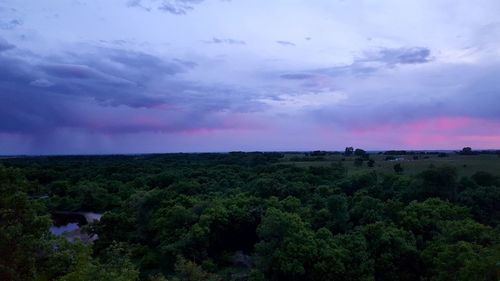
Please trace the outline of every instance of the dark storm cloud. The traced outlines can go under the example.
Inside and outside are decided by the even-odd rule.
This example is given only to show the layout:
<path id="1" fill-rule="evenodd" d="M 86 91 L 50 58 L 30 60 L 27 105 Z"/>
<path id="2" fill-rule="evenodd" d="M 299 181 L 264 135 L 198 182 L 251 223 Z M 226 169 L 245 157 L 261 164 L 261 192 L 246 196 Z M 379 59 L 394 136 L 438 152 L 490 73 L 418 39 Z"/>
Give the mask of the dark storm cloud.
<path id="1" fill-rule="evenodd" d="M 363 76 L 376 73 L 378 70 L 395 67 L 399 65 L 422 64 L 432 62 L 430 49 L 421 47 L 412 47 L 410 48 L 385 48 L 374 51 L 366 51 L 363 56 L 355 59 L 351 64 L 347 65 L 318 69 L 313 71 L 314 72 L 332 76 L 352 75 L 357 76 Z"/>
<path id="2" fill-rule="evenodd" d="M 72 54 L 65 57 L 51 58 L 51 63 L 41 63 L 34 67 L 38 74 L 33 81 L 50 81 L 50 88 L 52 92 L 63 95 L 81 97 L 85 96 L 90 97 L 102 104 L 116 106 L 123 105 L 133 107 L 151 107 L 162 103 L 162 99 L 152 95 L 146 86 L 154 77 L 171 76 L 182 71 L 183 66 L 172 63 L 161 64 L 147 55 L 107 49 L 98 49 L 95 53 L 78 55 Z M 136 57 L 148 57 L 142 63 L 138 63 Z M 32 82 L 39 85 L 48 83 Z M 64 63 L 67 61 L 72 63 Z"/>
<path id="3" fill-rule="evenodd" d="M 123 105 L 133 108 L 150 107 L 165 103 L 163 99 L 149 94 L 147 90 L 132 79 L 142 79 L 142 74 L 136 74 L 142 70 L 149 69 L 148 74 L 154 73 L 172 75 L 182 70 L 182 66 L 172 67 L 173 63 L 164 65 L 157 62 L 153 59 L 145 60 L 144 65 L 139 65 L 134 58 L 149 56 L 119 51 L 98 49 L 107 53 L 115 54 L 107 59 L 116 62 L 121 62 L 120 71 L 110 72 L 111 68 L 104 63 L 98 64 L 92 64 L 100 59 L 101 52 L 77 56 L 77 62 L 72 55 L 55 58 L 41 58 L 21 52 L 17 53 L 12 52 L 8 55 L 4 52 L 0 54 L 0 119 L 6 122 L 1 122 L 0 131 L 16 131 L 36 133 L 41 130 L 50 130 L 58 127 L 81 126 L 85 125 L 85 118 L 79 118 L 77 109 L 69 110 L 70 104 L 90 98 L 102 106 L 116 106 Z M 2 46 L 10 46 L 10 43 L 2 42 Z M 72 63 L 61 63 L 65 61 Z"/>
<path id="4" fill-rule="evenodd" d="M 245 41 L 228 38 L 215 38 L 215 37 L 210 40 L 204 41 L 205 43 L 210 44 L 221 44 L 238 45 L 246 45 L 246 43 Z"/>
<path id="5" fill-rule="evenodd" d="M 373 54 L 368 54 L 365 59 L 360 59 L 360 61 L 377 61 L 385 63 L 389 65 L 400 64 L 417 64 L 430 62 L 430 56 L 431 52 L 430 49 L 422 47 L 414 47 L 410 48 L 397 48 L 393 49 L 389 48 L 384 48 Z"/>
<path id="6" fill-rule="evenodd" d="M 12 84 L 8 86 L 1 82 L 0 87 L 2 93 L 0 96 L 0 118 L 3 122 L 0 122 L 0 132 L 15 133 L 22 133 L 38 135 L 52 132 L 54 128 L 67 127 L 82 125 L 82 120 L 78 120 L 78 116 L 74 110 L 70 108 L 65 100 L 60 97 L 54 95 L 50 96 L 46 91 L 34 91 L 27 86 L 23 86 Z"/>
<path id="7" fill-rule="evenodd" d="M 251 95 L 244 90 L 225 85 L 209 84 L 180 79 L 176 76 L 195 67 L 198 63 L 175 58 L 165 59 L 144 53 L 108 48 L 86 48 L 77 53 L 61 52 L 58 56 L 44 57 L 20 50 L 0 53 L 0 128 L 0 132 L 29 134 L 39 137 L 61 128 L 69 128 L 112 133 L 125 133 L 155 131 L 162 132 L 180 132 L 188 130 L 227 128 L 227 122 L 216 116 L 219 112 L 246 112 L 254 110 L 259 105 L 251 101 Z M 2 46 L 12 46 L 3 39 Z"/>
<path id="8" fill-rule="evenodd" d="M 102 104 L 115 106 L 124 105 L 132 107 L 150 107 L 164 103 L 163 98 L 156 95 L 149 85 L 160 79 L 171 77 L 188 69 L 184 64 L 173 60 L 167 61 L 147 54 L 113 49 L 99 48 L 90 53 L 78 54 L 68 54 L 64 56 L 50 59 L 51 63 L 42 63 L 34 68 L 40 71 L 40 76 L 33 80 L 45 79 L 53 84 L 52 91 L 66 95 L 90 97 Z"/>
<path id="9" fill-rule="evenodd" d="M 296 44 L 292 42 L 286 41 L 276 41 L 276 43 L 281 45 L 284 46 L 296 46 Z"/>
<path id="10" fill-rule="evenodd" d="M 33 70 L 33 65 L 17 58 L 11 58 L 4 55 L 0 54 L 0 121 L 0 132 L 40 134 L 51 131 L 54 127 L 65 126 L 75 123 L 74 119 L 76 115 L 68 109 L 66 99 L 62 96 L 50 92 L 46 89 L 31 85 L 38 75 L 37 71 Z"/>

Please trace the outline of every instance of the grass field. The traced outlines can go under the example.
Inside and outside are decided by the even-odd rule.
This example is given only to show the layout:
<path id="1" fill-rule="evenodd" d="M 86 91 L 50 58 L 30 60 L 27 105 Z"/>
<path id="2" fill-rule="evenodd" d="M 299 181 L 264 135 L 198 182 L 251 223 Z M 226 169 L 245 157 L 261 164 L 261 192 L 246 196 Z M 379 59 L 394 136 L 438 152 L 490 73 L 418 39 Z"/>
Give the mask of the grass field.
<path id="1" fill-rule="evenodd" d="M 286 154 L 284 158 L 280 163 L 285 164 L 291 164 L 303 167 L 312 166 L 322 166 L 329 165 L 333 162 L 342 161 L 347 169 L 349 174 L 354 174 L 372 171 L 383 173 L 394 173 L 393 165 L 400 163 L 404 170 L 403 174 L 417 174 L 430 167 L 435 166 L 451 166 L 456 168 L 459 176 L 470 176 L 478 171 L 485 171 L 500 176 L 500 156 L 492 154 L 470 155 L 463 155 L 451 153 L 446 157 L 439 157 L 435 154 L 419 155 L 417 160 L 413 160 L 413 155 L 409 155 L 395 156 L 395 158 L 402 158 L 397 161 L 391 161 L 385 160 L 388 155 L 374 154 L 370 154 L 370 158 L 376 161 L 373 168 L 368 167 L 365 160 L 362 166 L 358 167 L 354 165 L 355 156 L 347 157 L 343 155 L 331 155 L 321 156 L 322 160 L 312 161 L 301 161 L 297 158 L 305 157 L 305 154 Z"/>

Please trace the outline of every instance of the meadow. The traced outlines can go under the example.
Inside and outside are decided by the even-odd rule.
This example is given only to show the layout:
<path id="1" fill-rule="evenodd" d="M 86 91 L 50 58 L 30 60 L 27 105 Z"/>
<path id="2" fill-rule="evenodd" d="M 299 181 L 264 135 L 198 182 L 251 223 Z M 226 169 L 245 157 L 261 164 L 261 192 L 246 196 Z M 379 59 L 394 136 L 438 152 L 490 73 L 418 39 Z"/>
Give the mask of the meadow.
<path id="1" fill-rule="evenodd" d="M 433 166 L 450 166 L 455 168 L 459 176 L 470 176 L 479 171 L 483 171 L 500 176 L 500 155 L 496 154 L 462 155 L 448 152 L 446 157 L 441 157 L 437 154 L 426 154 L 406 155 L 395 156 L 400 160 L 387 160 L 387 155 L 376 153 L 370 153 L 370 158 L 375 161 L 374 167 L 370 168 L 365 163 L 361 166 L 354 165 L 355 157 L 347 157 L 341 154 L 333 154 L 321 156 L 318 158 L 312 157 L 307 161 L 303 161 L 295 158 L 301 158 L 308 157 L 309 153 L 287 153 L 281 163 L 295 165 L 300 167 L 317 166 L 327 166 L 334 162 L 342 161 L 347 169 L 349 174 L 357 174 L 374 171 L 378 173 L 394 173 L 393 166 L 399 162 L 404 168 L 404 172 L 411 175 L 415 175 Z"/>

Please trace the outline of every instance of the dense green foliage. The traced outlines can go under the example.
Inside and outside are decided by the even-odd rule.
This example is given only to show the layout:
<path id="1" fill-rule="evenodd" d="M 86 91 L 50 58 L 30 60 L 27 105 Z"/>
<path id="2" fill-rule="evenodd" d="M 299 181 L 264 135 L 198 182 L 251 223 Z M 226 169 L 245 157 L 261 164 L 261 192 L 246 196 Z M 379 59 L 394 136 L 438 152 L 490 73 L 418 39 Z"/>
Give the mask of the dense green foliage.
<path id="1" fill-rule="evenodd" d="M 408 175 L 405 170 L 382 173 L 371 171 L 359 174 L 349 174 L 345 161 L 333 161 L 327 165 L 302 167 L 285 164 L 280 153 L 231 153 L 227 154 L 182 154 L 127 156 L 15 158 L 2 160 L 0 167 L 0 280 L 315 280 L 426 280 L 430 281 L 459 280 L 498 281 L 500 277 L 500 177 L 480 171 L 469 177 L 459 177 L 455 168 L 437 165 L 415 175 Z M 104 213 L 101 221 L 88 226 L 88 231 L 98 234 L 99 238 L 94 244 L 70 243 L 48 233 L 50 211 L 91 211 Z M 370 157 L 365 151 L 346 149 L 344 157 L 365 160 Z"/>
<path id="2" fill-rule="evenodd" d="M 117 243 L 111 243 L 102 256 L 106 262 L 101 262 L 91 256 L 92 249 L 80 243 L 70 243 L 64 239 L 55 237 L 49 233 L 50 219 L 42 203 L 27 196 L 26 192 L 36 190 L 38 185 L 28 183 L 20 171 L 0 166 L 0 221 L 0 280 L 57 280 L 62 281 L 97 280 L 137 280 L 138 273 L 125 254 L 127 249 L 120 248 Z"/>

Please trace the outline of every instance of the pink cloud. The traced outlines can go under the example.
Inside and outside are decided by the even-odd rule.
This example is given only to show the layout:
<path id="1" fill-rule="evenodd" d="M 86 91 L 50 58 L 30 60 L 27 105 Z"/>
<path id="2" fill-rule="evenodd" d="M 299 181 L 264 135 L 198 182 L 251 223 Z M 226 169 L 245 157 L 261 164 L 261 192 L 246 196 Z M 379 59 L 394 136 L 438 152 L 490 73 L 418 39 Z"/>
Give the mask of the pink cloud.
<path id="1" fill-rule="evenodd" d="M 404 123 L 389 123 L 366 127 L 351 128 L 350 132 L 352 137 L 361 138 L 368 138 L 373 141 L 380 140 L 385 140 L 386 146 L 390 147 L 391 145 L 411 149 L 456 149 L 462 146 L 473 146 L 479 148 L 496 148 L 500 147 L 500 121 L 481 118 L 462 116 L 444 116 L 440 117 L 420 119 L 412 122 Z"/>

